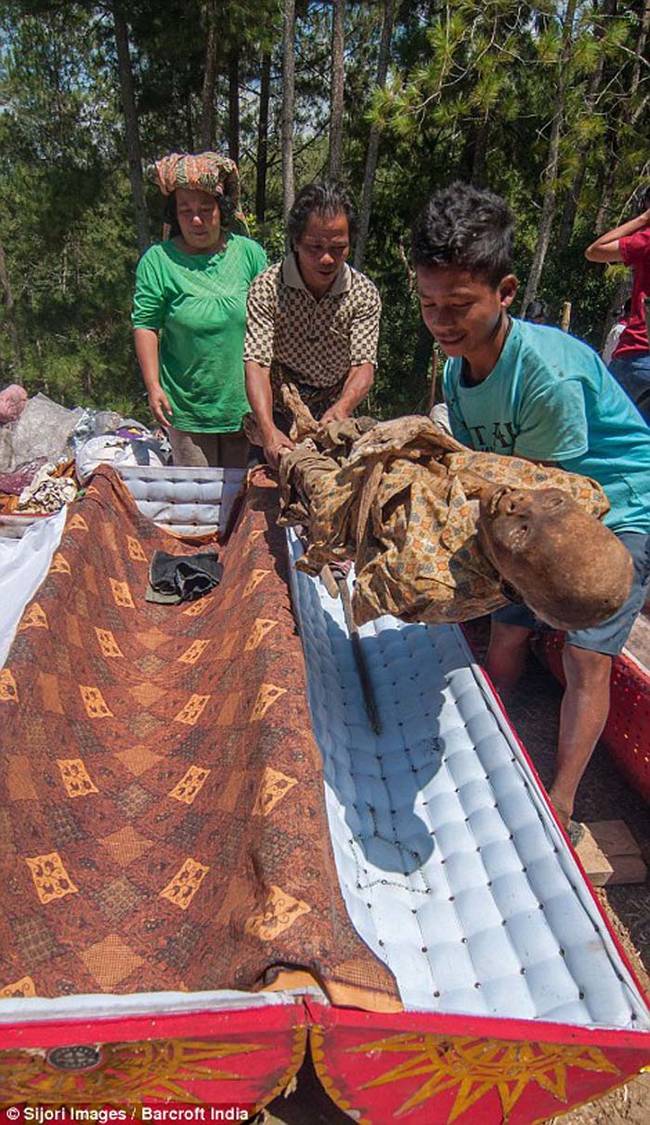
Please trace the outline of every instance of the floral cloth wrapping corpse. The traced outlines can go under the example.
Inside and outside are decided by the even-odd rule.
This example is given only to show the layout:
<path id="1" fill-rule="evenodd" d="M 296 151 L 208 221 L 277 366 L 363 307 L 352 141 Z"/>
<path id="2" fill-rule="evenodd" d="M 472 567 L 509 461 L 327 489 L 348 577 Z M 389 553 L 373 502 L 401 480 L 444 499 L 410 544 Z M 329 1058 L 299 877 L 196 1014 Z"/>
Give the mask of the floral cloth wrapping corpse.
<path id="1" fill-rule="evenodd" d="M 370 419 L 351 419 L 319 428 L 299 403 L 293 432 L 300 443 L 281 459 L 281 523 L 303 525 L 308 533 L 309 547 L 297 566 L 315 574 L 326 564 L 354 558 L 356 569 L 356 582 L 352 601 L 355 620 L 359 625 L 384 614 L 433 624 L 465 621 L 490 612 L 508 603 L 498 573 L 482 552 L 477 538 L 478 497 L 484 489 L 500 486 L 528 489 L 558 488 L 569 492 L 584 510 L 599 518 L 610 507 L 602 488 L 593 480 L 517 458 L 470 451 L 422 415 L 373 424 Z"/>

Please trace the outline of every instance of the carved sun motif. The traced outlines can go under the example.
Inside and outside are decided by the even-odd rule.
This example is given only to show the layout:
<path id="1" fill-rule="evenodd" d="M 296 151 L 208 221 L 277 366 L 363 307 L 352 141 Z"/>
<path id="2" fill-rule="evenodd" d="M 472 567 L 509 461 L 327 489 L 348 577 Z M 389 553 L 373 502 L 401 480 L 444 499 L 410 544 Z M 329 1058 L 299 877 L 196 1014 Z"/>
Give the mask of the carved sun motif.
<path id="1" fill-rule="evenodd" d="M 397 1109 L 397 1114 L 402 1114 L 447 1090 L 456 1089 L 456 1097 L 448 1122 L 453 1122 L 487 1094 L 497 1091 L 505 1120 L 531 1081 L 562 1102 L 567 1101 L 567 1069 L 574 1068 L 597 1072 L 620 1073 L 598 1048 L 545 1043 L 513 1042 L 460 1037 L 448 1038 L 431 1035 L 404 1034 L 386 1038 L 351 1048 L 355 1052 L 397 1053 L 408 1057 L 380 1075 L 364 1084 L 364 1088 L 379 1087 L 401 1080 L 417 1078 L 422 1080 L 416 1091 Z"/>
<path id="2" fill-rule="evenodd" d="M 243 1077 L 230 1070 L 220 1070 L 214 1065 L 217 1060 L 265 1049 L 262 1044 L 250 1043 L 207 1042 L 184 1040 L 160 1040 L 144 1042 L 108 1044 L 102 1047 L 103 1065 L 92 1071 L 73 1073 L 51 1068 L 44 1059 L 45 1052 L 20 1050 L 1 1052 L 0 1057 L 0 1086 L 3 1098 L 14 1104 L 18 1101 L 41 1099 L 49 1105 L 123 1101 L 129 1098 L 134 1101 L 144 1097 L 167 1099 L 199 1104 L 200 1100 L 187 1089 L 186 1082 L 194 1080 L 231 1080 Z"/>

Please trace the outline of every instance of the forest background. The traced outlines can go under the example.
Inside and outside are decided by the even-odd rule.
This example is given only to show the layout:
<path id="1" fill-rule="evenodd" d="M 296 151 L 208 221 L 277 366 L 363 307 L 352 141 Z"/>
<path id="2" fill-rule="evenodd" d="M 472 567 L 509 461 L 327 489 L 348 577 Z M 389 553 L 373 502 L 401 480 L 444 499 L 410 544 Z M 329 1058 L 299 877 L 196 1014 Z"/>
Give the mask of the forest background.
<path id="1" fill-rule="evenodd" d="M 409 227 L 430 191 L 460 178 L 505 194 L 517 217 L 516 271 L 521 280 L 519 311 L 533 295 L 546 299 L 557 322 L 563 300 L 572 301 L 571 331 L 597 348 L 627 285 L 624 267 L 598 267 L 584 261 L 584 248 L 597 234 L 635 213 L 639 185 L 648 179 L 649 60 L 650 0 L 547 0 L 537 5 L 503 0 L 312 2 L 305 0 L 143 0 L 91 2 L 0 2 L 0 386 L 16 380 L 65 404 L 110 407 L 146 419 L 146 405 L 132 350 L 129 317 L 135 264 L 140 253 L 161 236 L 162 197 L 142 179 L 144 166 L 166 152 L 216 148 L 239 162 L 250 230 L 276 261 L 284 249 L 284 217 L 297 187 L 328 174 L 346 181 L 360 206 L 361 228 L 352 259 L 378 284 L 383 300 L 379 369 L 369 409 L 380 416 L 419 410 L 426 404 L 432 341 L 421 322 L 408 259 Z"/>

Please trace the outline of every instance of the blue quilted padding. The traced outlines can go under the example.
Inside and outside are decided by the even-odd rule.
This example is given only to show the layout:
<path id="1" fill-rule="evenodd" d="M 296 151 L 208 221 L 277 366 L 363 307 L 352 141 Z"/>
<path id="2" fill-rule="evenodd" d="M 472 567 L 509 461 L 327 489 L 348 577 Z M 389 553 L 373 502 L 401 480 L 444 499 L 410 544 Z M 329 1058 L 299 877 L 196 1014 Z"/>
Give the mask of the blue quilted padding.
<path id="1" fill-rule="evenodd" d="M 340 883 L 351 919 L 361 937 L 394 973 L 405 1008 L 625 1028 L 650 1028 L 650 1014 L 610 935 L 531 771 L 457 626 L 408 625 L 386 616 L 362 628 L 361 637 L 381 715 L 382 733 L 377 737 L 369 725 L 340 601 L 331 599 L 321 582 L 292 569 L 292 590 L 306 657 L 309 697 L 315 734 L 323 755 L 329 821 Z M 301 551 L 292 533 L 288 539 L 294 559 Z"/>

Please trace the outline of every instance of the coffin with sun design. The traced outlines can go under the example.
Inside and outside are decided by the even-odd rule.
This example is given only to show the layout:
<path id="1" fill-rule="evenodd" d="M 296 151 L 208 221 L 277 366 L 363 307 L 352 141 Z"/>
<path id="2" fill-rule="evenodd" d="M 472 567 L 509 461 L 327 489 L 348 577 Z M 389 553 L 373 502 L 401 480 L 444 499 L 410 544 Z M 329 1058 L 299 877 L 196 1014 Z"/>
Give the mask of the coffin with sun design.
<path id="1" fill-rule="evenodd" d="M 155 1015 L 119 1016 L 120 998 L 115 997 L 115 1016 L 103 1019 L 84 997 L 77 1007 L 87 1007 L 89 1016 L 84 1020 L 73 1017 L 74 1007 L 61 1008 L 57 1019 L 36 1020 L 0 1029 L 0 1038 L 6 1047 L 0 1053 L 0 1109 L 15 1106 L 116 1106 L 136 1110 L 138 1106 L 167 1104 L 231 1106 L 250 1113 L 264 1106 L 289 1084 L 303 1060 L 307 1035 L 305 1010 L 299 1000 L 278 994 L 253 1003 L 244 997 L 230 998 L 230 1007 L 203 1012 L 160 1011 Z M 139 1006 L 135 996 L 131 1008 Z"/>
<path id="2" fill-rule="evenodd" d="M 329 1098 L 361 1125 L 384 1125 L 405 1119 L 416 1125 L 464 1125 L 533 1124 L 564 1113 L 625 1083 L 649 1062 L 647 1037 L 618 1031 L 592 1030 L 528 1021 L 494 1020 L 411 1013 L 379 1014 L 327 1005 L 313 995 L 295 996 L 279 993 L 249 997 L 212 997 L 213 1010 L 104 1017 L 83 998 L 89 1014 L 84 1021 L 61 1009 L 58 1019 L 32 1020 L 1 1029 L 5 1048 L 0 1053 L 0 1110 L 13 1106 L 108 1106 L 125 1108 L 206 1105 L 235 1108 L 253 1114 L 291 1085 L 303 1062 L 308 1041 L 316 1072 Z"/>
<path id="3" fill-rule="evenodd" d="M 361 1125 L 382 1125 L 387 1122 L 406 1120 L 416 1125 L 477 1125 L 494 1125 L 506 1121 L 511 1125 L 531 1125 L 567 1112 L 569 1108 L 590 1102 L 629 1080 L 648 1062 L 648 1052 L 636 1035 L 570 1030 L 564 1025 L 407 1014 L 381 1017 L 358 1012 L 329 1010 L 310 1003 L 310 1045 L 316 1071 L 330 1098 Z"/>
<path id="4" fill-rule="evenodd" d="M 17 1106 L 208 1104 L 258 1110 L 293 1082 L 309 1041 L 317 1072 L 329 1096 L 355 1120 L 380 1125 L 406 1120 L 422 1125 L 544 1121 L 623 1083 L 650 1061 L 650 1018 L 642 992 L 544 795 L 531 762 L 456 628 L 407 625 L 388 617 L 364 626 L 359 637 L 382 726 L 378 734 L 368 725 L 356 656 L 340 605 L 318 581 L 293 569 L 300 545 L 276 528 L 274 492 L 267 479 L 251 486 L 229 543 L 223 583 L 212 595 L 186 607 L 151 607 L 143 598 L 152 547 L 182 549 L 141 516 L 112 472 L 101 469 L 53 538 L 42 521 L 32 584 L 14 616 L 15 637 L 0 675 L 0 707 L 4 733 L 0 960 L 0 1105 Z M 146 471 L 141 484 L 165 499 L 173 484 Z M 183 513 L 183 532 L 202 521 L 197 505 Z"/>

